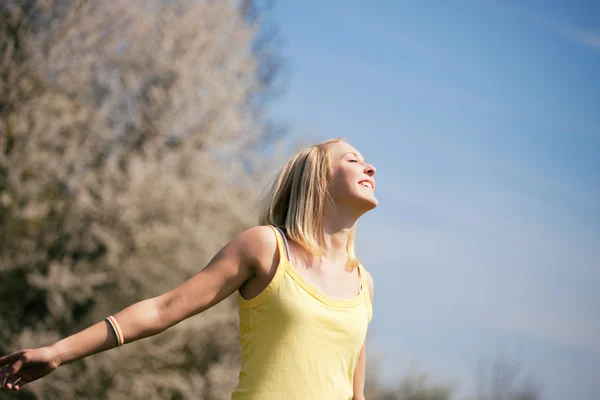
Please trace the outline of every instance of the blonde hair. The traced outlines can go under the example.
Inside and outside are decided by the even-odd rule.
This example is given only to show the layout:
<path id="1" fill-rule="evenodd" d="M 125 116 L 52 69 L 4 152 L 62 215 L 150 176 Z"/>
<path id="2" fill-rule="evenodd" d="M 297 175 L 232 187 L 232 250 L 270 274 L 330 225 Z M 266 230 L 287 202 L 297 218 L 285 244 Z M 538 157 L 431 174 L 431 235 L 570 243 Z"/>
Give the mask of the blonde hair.
<path id="1" fill-rule="evenodd" d="M 326 146 L 331 143 L 344 141 L 342 138 L 334 138 L 311 146 L 301 151 L 288 160 L 269 188 L 264 200 L 259 218 L 259 225 L 271 225 L 279 227 L 285 227 L 287 236 L 314 255 L 319 256 L 325 254 L 324 214 L 325 206 L 332 201 L 329 191 L 329 187 L 333 171 L 330 153 Z M 348 265 L 353 268 L 357 268 L 360 263 L 355 254 L 354 245 L 356 225 L 350 231 L 346 247 L 348 256 Z"/>

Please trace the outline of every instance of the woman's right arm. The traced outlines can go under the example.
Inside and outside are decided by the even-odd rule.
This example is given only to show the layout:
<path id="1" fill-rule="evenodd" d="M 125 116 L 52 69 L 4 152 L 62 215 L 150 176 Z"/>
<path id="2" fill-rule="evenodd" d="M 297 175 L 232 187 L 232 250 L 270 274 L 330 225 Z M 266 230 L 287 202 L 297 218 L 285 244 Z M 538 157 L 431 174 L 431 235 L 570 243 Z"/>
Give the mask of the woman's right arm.
<path id="1" fill-rule="evenodd" d="M 160 296 L 136 303 L 113 315 L 121 328 L 125 343 L 131 342 L 160 333 L 179 322 L 211 307 L 226 298 L 254 276 L 255 269 L 264 259 L 263 249 L 265 242 L 272 241 L 273 235 L 271 229 L 265 226 L 257 226 L 243 232 L 219 251 L 204 269 L 178 287 Z M 78 333 L 57 342 L 53 345 L 45 348 L 29 350 L 22 350 L 0 358 L 0 366 L 9 364 L 0 371 L 0 386 L 5 377 L 8 387 L 19 386 L 44 376 L 59 366 L 117 346 L 116 339 L 108 323 L 102 321 Z M 26 366 L 37 361 L 39 365 L 42 358 L 43 371 L 27 371 Z M 18 375 L 22 379 L 16 385 L 12 385 Z"/>

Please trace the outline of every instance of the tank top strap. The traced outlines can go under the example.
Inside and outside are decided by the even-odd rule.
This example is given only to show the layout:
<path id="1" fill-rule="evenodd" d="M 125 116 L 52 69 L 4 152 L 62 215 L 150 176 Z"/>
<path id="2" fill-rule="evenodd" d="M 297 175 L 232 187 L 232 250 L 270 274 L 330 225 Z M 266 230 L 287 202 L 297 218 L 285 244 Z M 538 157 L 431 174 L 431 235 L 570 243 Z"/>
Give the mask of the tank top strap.
<path id="1" fill-rule="evenodd" d="M 291 261 L 288 241 L 285 233 L 280 227 L 276 226 L 271 226 L 276 232 L 277 239 L 278 243 L 279 255 L 281 259 L 283 256 L 283 247 L 285 247 L 285 252 L 288 261 Z M 370 302 L 370 295 L 368 292 L 367 284 L 366 284 L 364 268 L 360 263 L 359 266 L 359 283 L 358 292 L 361 293 L 366 294 L 366 301 Z M 282 246 L 282 241 L 283 243 L 284 246 Z"/>
<path id="2" fill-rule="evenodd" d="M 278 242 L 279 254 L 282 259 L 283 257 L 283 247 L 282 245 L 281 247 L 282 241 L 285 248 L 285 253 L 287 257 L 286 259 L 290 262 L 290 254 L 288 242 L 287 238 L 285 234 L 281 228 L 276 226 L 271 226 L 279 233 L 278 238 Z"/>
<path id="3" fill-rule="evenodd" d="M 371 297 L 367 283 L 365 278 L 366 274 L 364 267 L 359 263 L 360 282 L 362 287 L 361 290 L 362 295 L 363 293 L 364 300 L 367 306 L 368 312 L 369 313 L 368 317 L 369 323 L 371 320 L 373 311 L 372 308 Z"/>
<path id="4" fill-rule="evenodd" d="M 364 292 L 366 285 L 366 281 L 364 275 L 365 275 L 364 268 L 359 262 L 358 270 L 359 276 L 359 291 L 364 293 Z"/>
<path id="5" fill-rule="evenodd" d="M 361 270 L 360 272 L 360 268 L 359 271 L 359 283 L 358 292 L 356 293 L 361 293 L 363 289 L 364 285 Z"/>
<path id="6" fill-rule="evenodd" d="M 289 261 L 289 251 L 287 242 L 282 230 L 278 227 L 272 225 L 268 225 L 273 229 L 277 240 L 277 247 L 280 259 L 280 262 L 286 259 Z"/>

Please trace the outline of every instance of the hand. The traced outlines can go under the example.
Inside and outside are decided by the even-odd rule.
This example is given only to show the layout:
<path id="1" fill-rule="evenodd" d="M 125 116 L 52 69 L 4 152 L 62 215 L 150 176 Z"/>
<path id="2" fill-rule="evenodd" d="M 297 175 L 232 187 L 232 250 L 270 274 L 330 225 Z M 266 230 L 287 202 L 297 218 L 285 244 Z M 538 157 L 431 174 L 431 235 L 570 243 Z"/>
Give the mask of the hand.
<path id="1" fill-rule="evenodd" d="M 4 387 L 6 389 L 18 391 L 25 385 L 46 375 L 58 368 L 59 364 L 54 353 L 50 347 L 41 347 L 43 348 L 21 350 L 0 358 L 0 388 Z"/>

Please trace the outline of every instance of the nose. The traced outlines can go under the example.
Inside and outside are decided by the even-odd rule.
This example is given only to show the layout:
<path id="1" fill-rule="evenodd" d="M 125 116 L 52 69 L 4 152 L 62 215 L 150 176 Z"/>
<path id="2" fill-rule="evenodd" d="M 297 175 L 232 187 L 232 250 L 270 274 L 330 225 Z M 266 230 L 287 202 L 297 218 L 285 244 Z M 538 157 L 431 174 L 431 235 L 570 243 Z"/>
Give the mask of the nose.
<path id="1" fill-rule="evenodd" d="M 376 168 L 372 165 L 370 164 L 366 164 L 365 167 L 365 171 L 367 175 L 372 176 L 376 173 Z"/>

